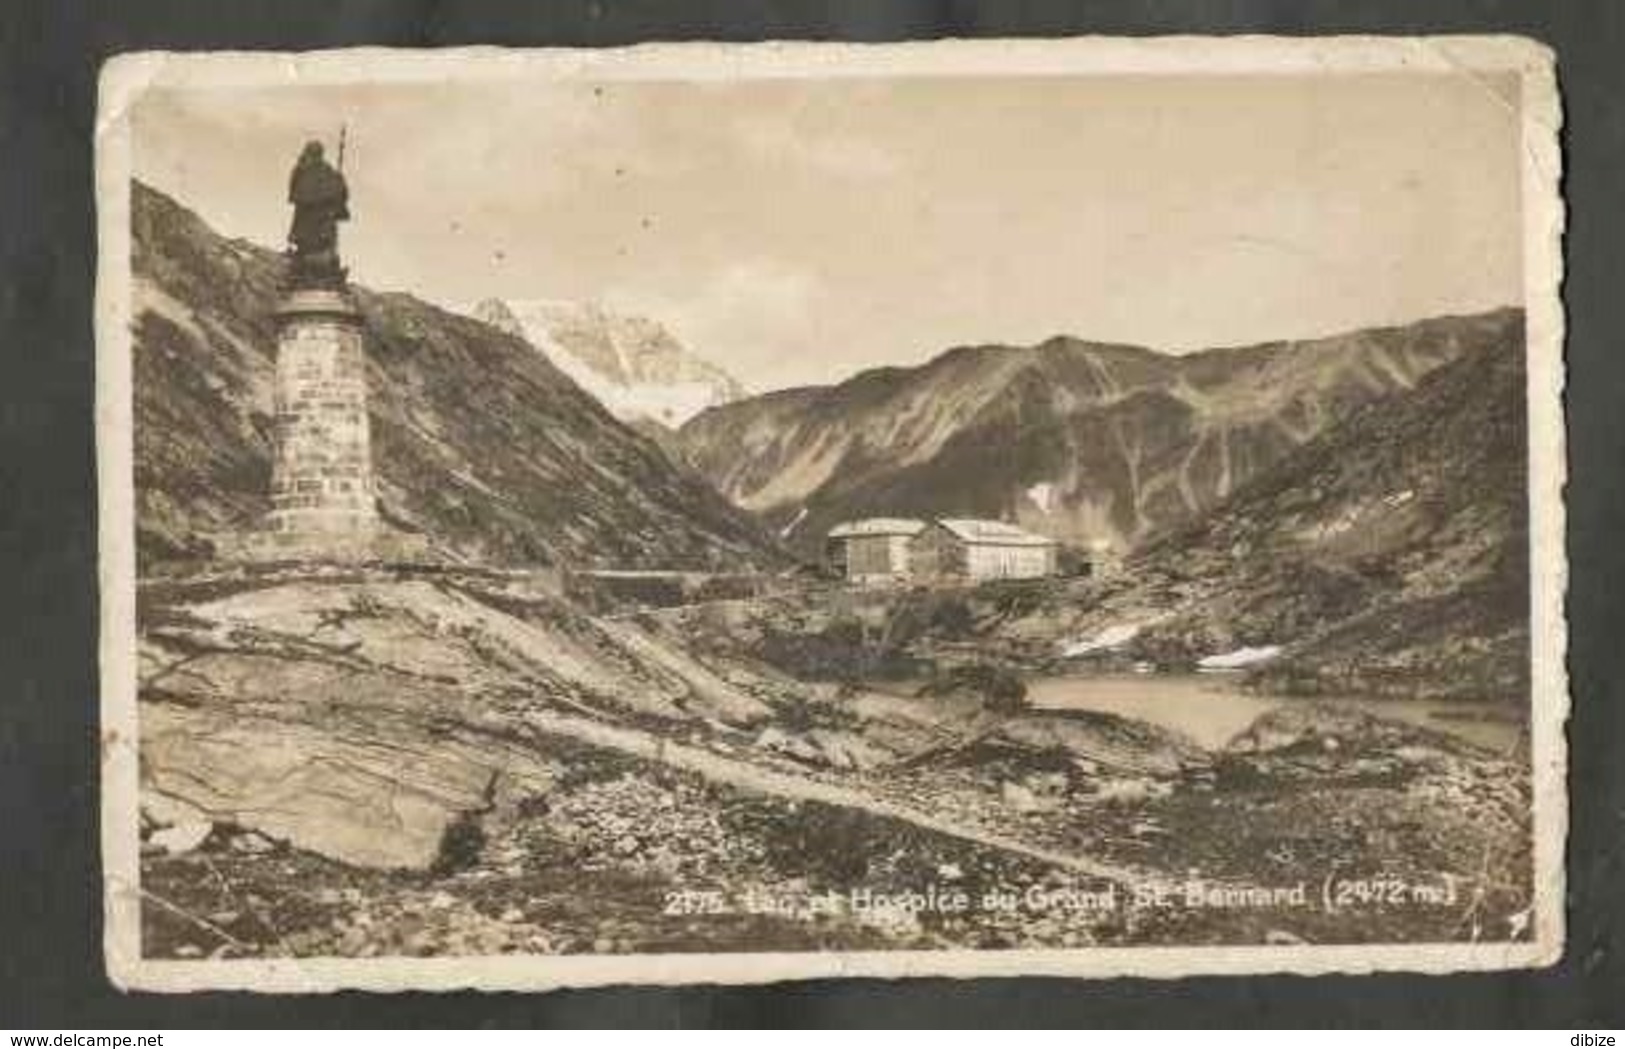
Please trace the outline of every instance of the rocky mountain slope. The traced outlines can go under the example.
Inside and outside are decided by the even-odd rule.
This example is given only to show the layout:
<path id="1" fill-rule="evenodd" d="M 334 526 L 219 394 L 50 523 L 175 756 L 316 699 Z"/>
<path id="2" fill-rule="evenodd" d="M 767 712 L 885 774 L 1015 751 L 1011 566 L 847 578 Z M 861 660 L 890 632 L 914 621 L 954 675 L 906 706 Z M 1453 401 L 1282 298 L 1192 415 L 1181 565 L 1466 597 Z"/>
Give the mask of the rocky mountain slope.
<path id="1" fill-rule="evenodd" d="M 374 450 L 383 514 L 400 528 L 425 533 L 450 552 L 496 562 L 652 567 L 765 566 L 782 562 L 769 537 L 698 477 L 674 464 L 653 442 L 620 422 L 524 341 L 473 319 L 442 311 L 406 294 L 376 293 L 360 287 L 355 290 L 369 327 L 369 381 Z M 139 547 L 144 560 L 206 553 L 207 533 L 254 527 L 268 507 L 274 345 L 280 257 L 267 249 L 217 235 L 196 214 L 138 182 L 132 188 L 135 457 Z"/>
<path id="2" fill-rule="evenodd" d="M 1307 691 L 1524 699 L 1528 688 L 1528 539 L 1526 465 L 1525 360 L 1521 329 L 1513 327 L 1501 341 L 1472 346 L 1401 394 L 1369 403 L 1260 474 L 1210 514 L 1153 542 L 1114 579 L 1066 586 L 1040 609 L 1002 628 L 1007 636 L 1040 639 L 1088 658 L 1133 658 L 1188 665 L 1206 655 L 1249 651 L 1258 661 L 1252 672 L 1275 687 Z"/>
<path id="3" fill-rule="evenodd" d="M 653 421 L 674 428 L 706 408 L 734 401 L 746 395 L 742 385 L 720 368 L 697 356 L 657 321 L 644 317 L 619 314 L 594 303 L 489 298 L 476 305 L 473 315 L 495 327 L 526 340 L 624 422 Z"/>
<path id="4" fill-rule="evenodd" d="M 1106 539 L 1130 547 L 1202 515 L 1271 465 L 1361 407 L 1413 386 L 1434 368 L 1465 353 L 1506 343 L 1521 326 L 1521 313 L 1504 310 L 1476 316 L 1450 317 L 1308 341 L 1214 350 L 1177 357 L 1135 347 L 1056 338 L 1032 347 L 979 346 L 954 349 L 919 367 L 868 370 L 838 385 L 775 392 L 707 410 L 680 428 L 679 439 L 687 457 L 732 499 L 777 525 L 807 511 L 793 533 L 809 550 L 838 519 L 875 514 L 953 514 L 1005 517 L 1070 542 Z"/>
<path id="5" fill-rule="evenodd" d="M 344 572 L 283 567 L 246 576 L 235 569 L 151 580 L 140 587 L 143 950 L 155 957 L 626 952 L 1221 943 L 1435 941 L 1516 937 L 1529 903 L 1528 769 L 1429 732 L 1313 703 L 1265 713 L 1232 743 L 1211 750 L 1159 727 L 1104 713 L 1008 708 L 964 692 L 915 696 L 838 688 L 794 679 L 757 660 L 690 650 L 692 639 L 659 617 L 595 619 L 553 596 L 541 573 L 375 567 Z M 1130 891 L 1199 879 L 1216 888 L 1316 884 L 1329 865 L 1353 856 L 1394 878 L 1437 883 L 1453 877 L 1476 918 L 1465 923 L 1461 907 L 1323 914 L 1319 908 L 1127 908 Z M 853 895 L 919 893 L 928 884 L 978 900 L 988 891 L 1116 894 L 1111 906 L 928 911 L 855 905 Z M 699 913 L 672 904 L 697 888 L 718 904 Z"/>

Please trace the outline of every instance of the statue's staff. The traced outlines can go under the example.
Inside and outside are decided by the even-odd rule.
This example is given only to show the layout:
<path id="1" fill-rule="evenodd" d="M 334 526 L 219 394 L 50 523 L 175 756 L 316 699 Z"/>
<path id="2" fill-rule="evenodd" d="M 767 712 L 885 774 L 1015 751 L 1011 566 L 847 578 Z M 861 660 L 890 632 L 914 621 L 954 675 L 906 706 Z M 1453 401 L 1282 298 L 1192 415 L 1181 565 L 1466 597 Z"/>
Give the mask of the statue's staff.
<path id="1" fill-rule="evenodd" d="M 341 124 L 341 131 L 338 145 L 337 156 L 337 169 L 341 174 L 344 170 L 344 161 L 347 130 L 347 124 Z"/>

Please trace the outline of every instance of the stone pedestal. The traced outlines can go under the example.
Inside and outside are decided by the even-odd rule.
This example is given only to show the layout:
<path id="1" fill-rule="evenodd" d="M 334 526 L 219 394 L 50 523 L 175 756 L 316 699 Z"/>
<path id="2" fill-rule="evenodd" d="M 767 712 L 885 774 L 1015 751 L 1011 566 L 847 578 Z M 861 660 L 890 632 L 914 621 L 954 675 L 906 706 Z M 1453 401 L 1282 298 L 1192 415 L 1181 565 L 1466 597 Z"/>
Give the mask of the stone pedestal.
<path id="1" fill-rule="evenodd" d="M 378 529 L 367 407 L 365 333 L 362 317 L 347 291 L 335 289 L 302 289 L 289 292 L 277 311 L 279 330 L 275 387 L 275 443 L 269 528 L 274 533 L 307 538 L 317 544 L 330 538 L 336 547 L 372 537 Z"/>
<path id="2" fill-rule="evenodd" d="M 215 556 L 223 560 L 257 563 L 438 563 L 439 556 L 424 535 L 399 532 L 380 521 L 372 465 L 366 377 L 364 320 L 347 290 L 340 288 L 300 288 L 288 291 L 276 313 L 279 328 L 274 396 L 275 422 L 270 514 L 259 529 L 209 535 Z"/>

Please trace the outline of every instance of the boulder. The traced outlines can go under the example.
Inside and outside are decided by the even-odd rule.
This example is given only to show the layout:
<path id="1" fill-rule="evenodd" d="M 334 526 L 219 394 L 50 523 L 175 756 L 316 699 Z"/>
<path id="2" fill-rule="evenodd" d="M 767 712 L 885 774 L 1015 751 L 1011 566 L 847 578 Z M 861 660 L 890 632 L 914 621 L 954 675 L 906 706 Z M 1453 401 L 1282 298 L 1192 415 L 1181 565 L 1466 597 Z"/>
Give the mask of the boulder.
<path id="1" fill-rule="evenodd" d="M 541 755 L 502 740 L 445 738 L 445 728 L 431 719 L 372 716 L 364 727 L 337 710 L 317 711 L 291 700 L 281 711 L 246 703 L 238 711 L 146 703 L 142 709 L 144 798 L 178 800 L 206 817 L 175 825 L 191 828 L 186 835 L 156 831 L 148 841 L 181 845 L 200 825 L 223 821 L 357 866 L 426 869 L 434 863 L 449 825 L 468 812 L 493 810 L 548 789 L 552 774 Z"/>
<path id="2" fill-rule="evenodd" d="M 213 830 L 214 824 L 208 820 L 199 819 L 185 821 L 154 831 L 148 840 L 151 844 L 172 855 L 191 851 L 203 844 Z"/>

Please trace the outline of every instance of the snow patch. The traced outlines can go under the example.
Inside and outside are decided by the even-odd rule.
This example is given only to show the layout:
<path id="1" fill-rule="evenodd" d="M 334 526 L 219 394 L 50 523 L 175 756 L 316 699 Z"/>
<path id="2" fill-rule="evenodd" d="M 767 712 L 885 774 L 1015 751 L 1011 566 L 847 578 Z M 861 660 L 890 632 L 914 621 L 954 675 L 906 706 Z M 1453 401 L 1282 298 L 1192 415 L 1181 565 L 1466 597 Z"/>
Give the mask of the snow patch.
<path id="1" fill-rule="evenodd" d="M 807 507 L 802 507 L 790 521 L 780 530 L 779 535 L 780 539 L 788 539 L 795 530 L 807 516 L 808 512 Z"/>
<path id="2" fill-rule="evenodd" d="M 1135 623 L 1110 625 L 1089 638 L 1075 640 L 1062 646 L 1061 653 L 1062 657 L 1075 657 L 1116 648 L 1129 642 L 1139 635 L 1143 625 Z"/>
<path id="3" fill-rule="evenodd" d="M 1026 495 L 1039 509 L 1042 513 L 1047 514 L 1051 513 L 1055 494 L 1055 485 L 1051 482 L 1041 482 L 1026 489 Z"/>
<path id="4" fill-rule="evenodd" d="M 1280 654 L 1281 648 L 1275 644 L 1263 646 L 1246 646 L 1226 653 L 1210 655 L 1199 660 L 1197 666 L 1200 671 L 1225 671 L 1242 669 L 1256 664 L 1273 660 Z"/>

